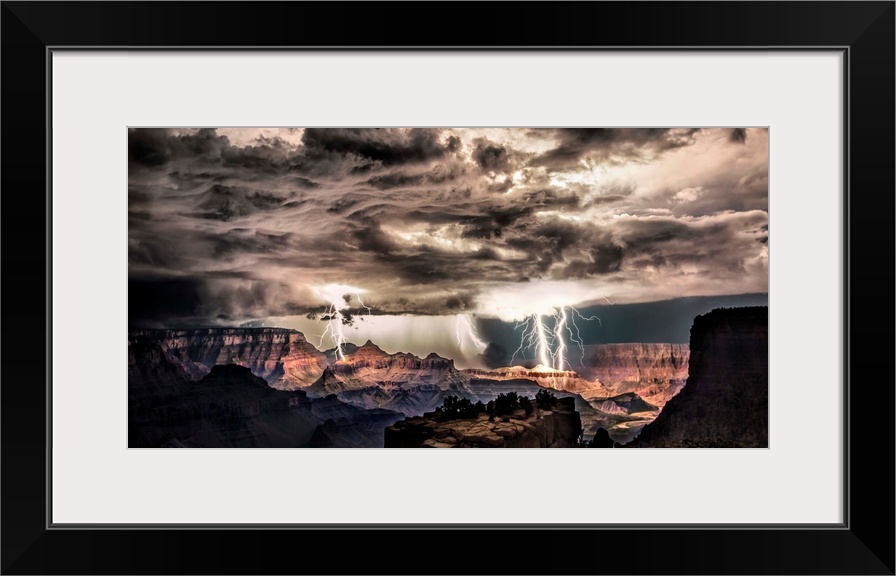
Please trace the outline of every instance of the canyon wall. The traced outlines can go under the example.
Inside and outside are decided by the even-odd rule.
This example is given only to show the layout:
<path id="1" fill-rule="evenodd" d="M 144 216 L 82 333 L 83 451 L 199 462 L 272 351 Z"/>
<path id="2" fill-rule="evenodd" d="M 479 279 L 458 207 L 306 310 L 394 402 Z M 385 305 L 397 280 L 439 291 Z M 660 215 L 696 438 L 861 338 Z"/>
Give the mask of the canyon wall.
<path id="1" fill-rule="evenodd" d="M 690 352 L 689 344 L 649 343 L 616 343 L 585 346 L 584 365 L 578 370 L 583 378 L 600 382 L 610 395 L 634 393 L 654 406 L 661 407 L 681 390 L 687 378 Z"/>
<path id="2" fill-rule="evenodd" d="M 257 376 L 265 379 L 271 387 L 284 390 L 300 389 L 311 385 L 320 378 L 328 364 L 326 357 L 305 339 L 304 335 L 298 331 L 279 328 L 212 328 L 192 330 L 147 330 L 131 332 L 128 339 L 143 337 L 155 342 L 195 380 L 202 378 L 216 365 L 235 364 L 247 367 Z"/>
<path id="3" fill-rule="evenodd" d="M 401 418 L 403 414 L 385 409 L 369 410 L 342 402 L 334 395 L 310 399 L 304 390 L 276 390 L 247 367 L 231 363 L 212 366 L 205 375 L 196 380 L 155 341 L 131 334 L 128 347 L 128 446 L 132 448 L 173 447 L 382 447 L 385 427 Z"/>
<path id="4" fill-rule="evenodd" d="M 695 318 L 691 331 L 689 373 L 686 384 L 682 391 L 668 402 L 654 422 L 644 427 L 639 436 L 628 446 L 639 447 L 768 447 L 768 307 L 747 307 L 716 310 Z"/>

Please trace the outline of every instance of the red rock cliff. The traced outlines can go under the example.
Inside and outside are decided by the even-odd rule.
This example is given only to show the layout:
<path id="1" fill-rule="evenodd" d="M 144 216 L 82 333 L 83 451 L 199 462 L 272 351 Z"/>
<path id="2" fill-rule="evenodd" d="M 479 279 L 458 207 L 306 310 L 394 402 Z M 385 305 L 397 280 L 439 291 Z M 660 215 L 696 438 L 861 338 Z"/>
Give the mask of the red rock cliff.
<path id="1" fill-rule="evenodd" d="M 142 336 L 158 343 L 173 361 L 181 365 L 195 381 L 208 374 L 212 366 L 232 363 L 247 367 L 257 376 L 263 378 L 274 388 L 286 390 L 304 388 L 312 384 L 320 378 L 328 364 L 325 356 L 305 339 L 304 335 L 298 331 L 280 328 L 212 328 L 191 330 L 150 330 L 133 332 L 128 336 L 131 340 Z"/>

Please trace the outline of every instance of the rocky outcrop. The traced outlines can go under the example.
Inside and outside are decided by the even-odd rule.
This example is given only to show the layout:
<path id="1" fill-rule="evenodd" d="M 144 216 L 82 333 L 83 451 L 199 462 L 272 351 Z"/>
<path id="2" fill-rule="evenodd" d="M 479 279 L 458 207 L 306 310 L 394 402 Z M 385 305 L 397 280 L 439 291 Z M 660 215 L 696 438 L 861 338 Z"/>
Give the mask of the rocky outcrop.
<path id="1" fill-rule="evenodd" d="M 600 401 L 594 401 L 592 404 L 595 408 L 607 414 L 624 415 L 631 415 L 631 414 L 659 412 L 658 408 L 646 402 L 636 394 L 632 393 L 626 393 Z"/>
<path id="2" fill-rule="evenodd" d="M 312 416 L 305 405 L 308 401 L 304 393 L 279 391 L 270 388 L 264 380 L 253 375 L 248 368 L 232 364 L 214 366 L 207 375 L 197 382 L 184 383 L 178 394 L 161 399 L 151 410 L 137 408 L 129 417 L 130 447 L 145 447 L 160 446 L 166 443 L 192 447 L 298 447 L 306 445 L 319 421 Z"/>
<path id="3" fill-rule="evenodd" d="M 138 336 L 130 340 L 128 346 L 128 372 L 129 394 L 132 400 L 137 398 L 166 396 L 178 393 L 191 378 L 190 374 L 180 365 L 171 361 L 165 352 L 157 345 L 147 338 Z"/>
<path id="4" fill-rule="evenodd" d="M 446 389 L 453 385 L 462 385 L 470 380 L 456 369 L 453 360 L 441 357 L 434 353 L 422 358 L 412 354 L 400 352 L 393 354 L 388 354 L 369 340 L 361 347 L 347 346 L 343 352 L 343 358 L 331 361 L 332 379 L 323 384 L 327 393 L 368 387 L 372 385 L 383 387 L 399 386 L 404 388 L 421 385 L 434 385 Z"/>
<path id="5" fill-rule="evenodd" d="M 653 421 L 666 403 L 680 391 L 686 382 L 690 347 L 686 344 L 647 343 L 585 345 L 585 354 L 581 362 L 572 353 L 570 358 L 577 369 L 560 371 L 540 366 L 531 369 L 517 366 L 485 370 L 470 369 L 463 372 L 473 378 L 503 381 L 529 380 L 543 387 L 575 393 L 588 401 L 592 409 L 581 413 L 588 431 L 606 430 L 614 442 L 628 443 L 644 426 Z"/>
<path id="6" fill-rule="evenodd" d="M 129 343 L 128 396 L 129 447 L 305 447 L 315 445 L 342 447 L 382 447 L 384 428 L 404 416 L 400 413 L 382 409 L 368 410 L 341 402 L 334 396 L 311 400 L 303 390 L 286 391 L 271 388 L 265 380 L 253 374 L 248 367 L 233 364 L 215 365 L 199 381 L 193 381 L 181 364 L 172 360 L 159 344 L 141 336 L 134 336 Z"/>
<path id="7" fill-rule="evenodd" d="M 543 387 L 578 394 L 586 398 L 611 395 L 611 391 L 604 388 L 600 381 L 589 381 L 582 378 L 577 372 L 569 370 L 556 370 L 539 365 L 533 368 L 527 368 L 520 366 L 503 367 L 489 370 L 477 369 L 467 369 L 462 372 L 473 378 L 477 378 L 493 380 L 529 380 Z"/>
<path id="8" fill-rule="evenodd" d="M 610 391 L 610 396 L 633 392 L 654 406 L 661 407 L 681 390 L 687 380 L 690 351 L 688 344 L 649 343 L 616 343 L 585 346 L 584 366 L 579 370 L 585 379 L 600 381 L 604 388 Z"/>
<path id="9" fill-rule="evenodd" d="M 719 309 L 695 318 L 691 331 L 689 373 L 686 385 L 680 393 L 669 401 L 654 422 L 644 427 L 639 436 L 628 445 L 636 447 L 768 447 L 768 307 L 749 307 L 744 308 Z"/>
<path id="10" fill-rule="evenodd" d="M 328 364 L 326 357 L 304 338 L 300 331 L 278 328 L 211 328 L 192 330 L 152 330 L 134 331 L 129 334 L 129 343 L 137 338 L 143 338 L 157 343 L 173 362 L 177 363 L 195 380 L 201 379 L 214 365 L 235 364 L 247 367 L 257 376 L 265 379 L 271 387 L 284 390 L 300 389 L 311 385 L 320 378 Z"/>
<path id="11" fill-rule="evenodd" d="M 521 408 L 507 417 L 497 417 L 491 422 L 487 414 L 481 414 L 475 418 L 441 421 L 435 412 L 397 422 L 385 429 L 385 448 L 453 448 L 462 447 L 485 448 L 561 448 L 577 446 L 582 429 L 580 415 L 575 410 L 573 398 L 562 398 L 552 410 L 537 409 L 528 417 Z"/>

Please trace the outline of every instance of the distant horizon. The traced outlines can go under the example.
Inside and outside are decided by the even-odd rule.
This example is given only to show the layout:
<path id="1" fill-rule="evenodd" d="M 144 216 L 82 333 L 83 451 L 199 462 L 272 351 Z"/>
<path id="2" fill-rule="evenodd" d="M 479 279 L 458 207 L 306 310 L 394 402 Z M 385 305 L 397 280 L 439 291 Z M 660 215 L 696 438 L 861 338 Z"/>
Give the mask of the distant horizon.
<path id="1" fill-rule="evenodd" d="M 601 320 L 600 327 L 584 325 L 581 333 L 583 345 L 616 344 L 688 344 L 690 328 L 695 317 L 719 308 L 768 307 L 768 293 L 755 293 L 728 296 L 690 297 L 638 304 L 609 305 L 582 309 L 583 314 L 596 314 Z M 445 349 L 440 350 L 428 349 L 425 344 L 401 346 L 384 333 L 382 340 L 366 332 L 364 337 L 356 339 L 347 336 L 345 343 L 360 346 L 369 341 L 376 345 L 388 354 L 407 353 L 423 358 L 432 353 L 453 360 L 466 367 L 481 368 L 486 366 L 476 364 L 477 357 L 470 358 L 461 353 L 453 353 Z M 332 350 L 333 345 L 321 347 L 311 331 L 295 326 L 272 324 L 243 323 L 243 325 L 217 324 L 201 326 L 129 327 L 129 332 L 159 330 L 183 331 L 217 329 L 261 329 L 265 328 L 296 331 L 303 334 L 307 341 L 321 352 Z M 474 317 L 474 326 L 493 352 L 499 354 L 502 347 L 505 351 L 515 341 L 513 325 L 491 319 Z M 531 354 L 523 354 L 516 365 L 532 364 L 535 359 Z M 500 357 L 495 357 L 495 362 L 500 362 Z M 417 319 L 425 324 L 426 319 Z"/>

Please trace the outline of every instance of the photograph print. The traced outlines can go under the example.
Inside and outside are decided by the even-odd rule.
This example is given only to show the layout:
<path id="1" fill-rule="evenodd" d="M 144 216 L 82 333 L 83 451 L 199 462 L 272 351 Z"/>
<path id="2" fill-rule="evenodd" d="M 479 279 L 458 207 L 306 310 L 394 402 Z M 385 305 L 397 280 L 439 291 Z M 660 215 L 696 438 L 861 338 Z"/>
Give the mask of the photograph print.
<path id="1" fill-rule="evenodd" d="M 128 127 L 128 447 L 146 448 L 768 448 L 769 131 L 763 127 L 400 128 Z"/>

